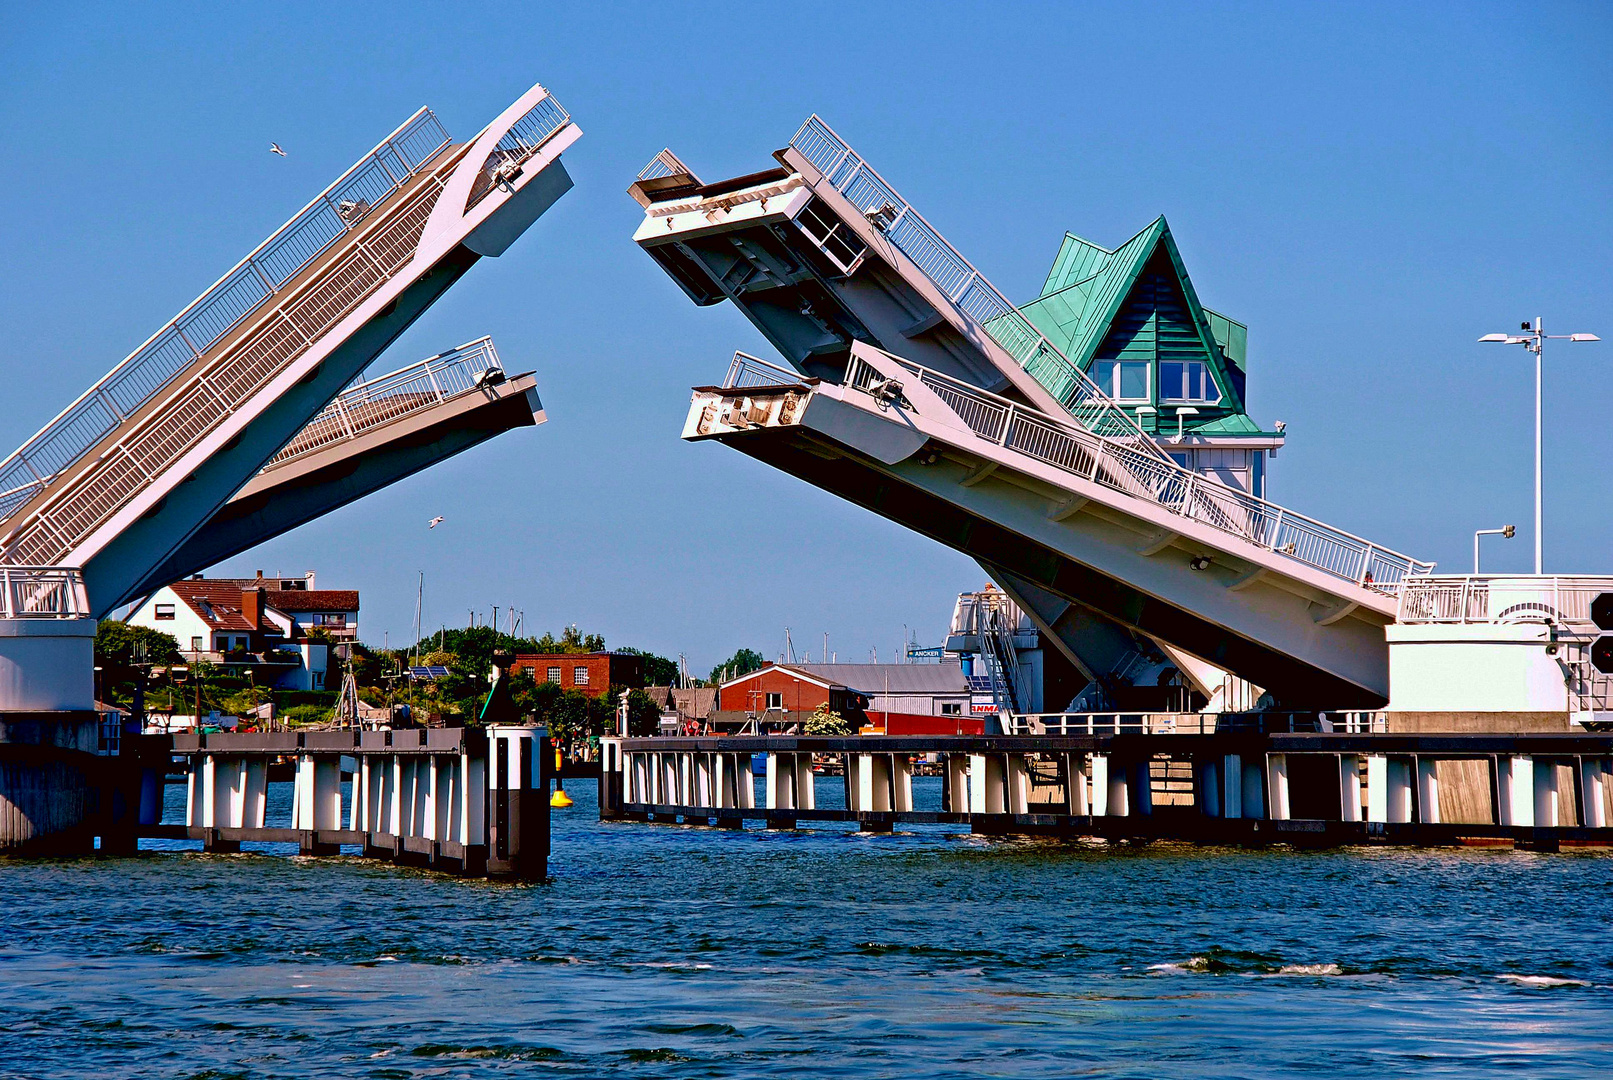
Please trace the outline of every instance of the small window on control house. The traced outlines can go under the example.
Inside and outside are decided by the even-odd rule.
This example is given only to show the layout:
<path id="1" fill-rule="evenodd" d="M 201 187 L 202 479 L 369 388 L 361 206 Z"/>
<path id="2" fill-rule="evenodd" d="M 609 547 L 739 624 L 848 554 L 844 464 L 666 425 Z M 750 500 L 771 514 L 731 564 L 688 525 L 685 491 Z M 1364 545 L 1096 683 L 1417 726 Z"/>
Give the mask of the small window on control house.
<path id="1" fill-rule="evenodd" d="M 587 667 L 583 666 L 578 666 L 573 669 L 573 682 L 575 686 L 585 686 L 589 685 L 589 671 Z"/>
<path id="2" fill-rule="evenodd" d="M 547 667 L 546 679 L 549 682 L 559 686 L 562 676 L 562 669 L 558 666 Z"/>
<path id="3" fill-rule="evenodd" d="M 1150 400 L 1150 362 L 1144 361 L 1099 360 L 1093 367 L 1095 381 L 1103 392 L 1116 401 L 1143 402 Z"/>
<path id="4" fill-rule="evenodd" d="M 1160 400 L 1165 401 L 1210 402 L 1219 401 L 1219 393 L 1205 363 L 1197 361 L 1167 362 L 1160 364 Z"/>

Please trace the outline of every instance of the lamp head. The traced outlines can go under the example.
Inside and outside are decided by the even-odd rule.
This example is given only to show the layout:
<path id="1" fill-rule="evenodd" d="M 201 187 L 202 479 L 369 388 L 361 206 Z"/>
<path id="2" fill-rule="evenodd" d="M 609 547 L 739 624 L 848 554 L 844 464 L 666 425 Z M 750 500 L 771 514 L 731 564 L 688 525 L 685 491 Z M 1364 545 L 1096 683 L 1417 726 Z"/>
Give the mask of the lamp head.
<path id="1" fill-rule="evenodd" d="M 1509 524 L 1502 529 L 1502 534 L 1505 538 L 1510 539 L 1514 537 L 1516 533 L 1516 526 Z"/>
<path id="2" fill-rule="evenodd" d="M 1569 335 L 1569 340 L 1575 342 L 1591 342 L 1601 340 L 1597 335 L 1585 333 L 1577 333 Z"/>

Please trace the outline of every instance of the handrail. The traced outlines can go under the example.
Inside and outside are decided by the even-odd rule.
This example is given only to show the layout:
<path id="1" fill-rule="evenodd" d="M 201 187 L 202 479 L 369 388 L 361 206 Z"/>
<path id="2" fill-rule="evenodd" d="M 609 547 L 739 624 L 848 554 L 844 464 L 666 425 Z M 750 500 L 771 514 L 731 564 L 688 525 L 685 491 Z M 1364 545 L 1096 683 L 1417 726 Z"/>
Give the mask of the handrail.
<path id="1" fill-rule="evenodd" d="M 780 366 L 741 351 L 736 351 L 723 384 L 725 389 L 739 389 L 771 385 L 790 385 L 800 383 L 804 377 L 798 372 Z"/>
<path id="2" fill-rule="evenodd" d="M 538 152 L 545 143 L 572 121 L 570 114 L 552 95 L 548 93 L 510 126 L 488 156 L 467 200 L 467 211 L 479 203 L 500 182 L 501 176 L 512 180 L 515 174 L 508 171 L 522 164 Z"/>
<path id="3" fill-rule="evenodd" d="M 1416 560 L 1198 473 L 1167 458 L 1163 463 L 1134 452 L 1131 448 L 903 358 L 885 354 L 892 361 L 920 378 L 977 436 L 1122 493 L 1147 500 L 1176 513 L 1385 595 L 1393 593 L 1403 578 L 1430 574 L 1436 564 Z M 845 385 L 865 391 L 881 376 L 867 361 L 854 355 L 846 370 Z"/>
<path id="4" fill-rule="evenodd" d="M 71 619 L 88 618 L 91 614 L 82 574 L 78 568 L 54 566 L 0 566 L 0 619 Z"/>
<path id="5" fill-rule="evenodd" d="M 1499 575 L 1444 575 L 1425 577 L 1401 592 L 1397 621 L 1408 624 L 1454 623 L 1459 624 L 1505 623 L 1549 621 L 1570 627 L 1591 625 L 1590 604 L 1597 594 L 1613 591 L 1613 576 Z"/>
<path id="6" fill-rule="evenodd" d="M 148 402 L 224 336 L 259 309 L 310 262 L 362 221 L 374 206 L 398 190 L 451 141 L 446 130 L 429 108 L 422 107 L 126 358 L 0 464 L 0 523 L 12 514 Z"/>
<path id="7" fill-rule="evenodd" d="M 1134 445 L 1152 457 L 1170 460 L 1130 413 L 1122 408 L 1059 349 L 845 141 L 816 114 L 810 116 L 789 143 L 859 210 L 938 287 L 960 314 L 975 322 L 1027 372 L 1059 399 L 1075 421 L 1096 434 Z"/>
<path id="8" fill-rule="evenodd" d="M 351 440 L 388 423 L 474 390 L 486 372 L 505 370 L 490 337 L 486 336 L 345 390 L 318 414 L 265 467 L 265 472 L 311 451 Z"/>
<path id="9" fill-rule="evenodd" d="M 1172 734 L 1197 735 L 1230 730 L 1244 730 L 1268 734 L 1275 733 L 1329 732 L 1354 734 L 1387 731 L 1387 715 L 1381 711 L 1267 712 L 1233 713 L 1132 712 L 1060 713 L 1014 713 L 1009 718 L 1009 731 L 1016 735 L 1054 735 Z"/>

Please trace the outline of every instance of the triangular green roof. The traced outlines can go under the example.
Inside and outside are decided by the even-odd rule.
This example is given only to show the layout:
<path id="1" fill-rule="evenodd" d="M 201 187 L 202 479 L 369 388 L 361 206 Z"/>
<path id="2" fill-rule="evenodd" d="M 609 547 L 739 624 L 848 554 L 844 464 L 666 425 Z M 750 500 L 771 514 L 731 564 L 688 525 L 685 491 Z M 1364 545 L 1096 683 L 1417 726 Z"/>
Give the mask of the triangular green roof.
<path id="1" fill-rule="evenodd" d="M 1247 330 L 1244 325 L 1202 306 L 1185 268 L 1164 216 L 1112 251 L 1068 232 L 1038 298 L 1020 309 L 1080 370 L 1090 371 L 1094 359 L 1146 350 L 1150 357 L 1202 359 L 1208 363 L 1223 398 L 1195 427 L 1244 411 Z"/>

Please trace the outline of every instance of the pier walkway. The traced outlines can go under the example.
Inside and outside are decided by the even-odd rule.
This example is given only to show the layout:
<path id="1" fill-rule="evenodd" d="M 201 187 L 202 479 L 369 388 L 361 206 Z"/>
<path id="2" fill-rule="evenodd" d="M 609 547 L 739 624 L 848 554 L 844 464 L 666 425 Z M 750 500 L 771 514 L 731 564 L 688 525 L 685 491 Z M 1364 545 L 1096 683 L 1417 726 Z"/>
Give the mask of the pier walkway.
<path id="1" fill-rule="evenodd" d="M 1199 733 L 1164 733 L 1136 717 L 1095 733 L 1012 737 L 766 737 L 606 739 L 599 808 L 603 819 L 742 827 L 747 820 L 785 829 L 806 821 L 855 822 L 864 830 L 886 831 L 904 824 L 954 824 L 979 832 L 1265 844 L 1505 844 L 1549 850 L 1578 846 L 1613 847 L 1613 737 L 1605 734 L 1495 735 L 1398 735 L 1378 731 L 1369 716 L 1308 714 L 1246 719 Z M 921 757 L 939 763 L 942 794 L 939 810 L 914 808 L 914 762 Z M 838 758 L 843 778 L 838 806 L 822 807 L 813 762 Z M 753 760 L 766 754 L 762 805 L 757 805 Z"/>

